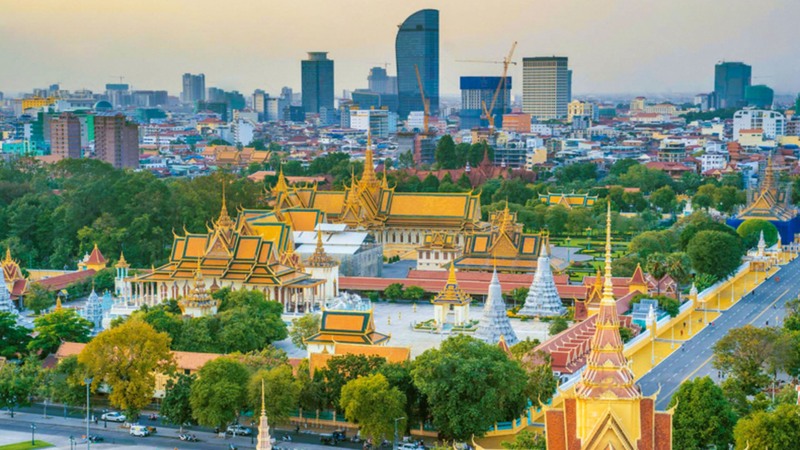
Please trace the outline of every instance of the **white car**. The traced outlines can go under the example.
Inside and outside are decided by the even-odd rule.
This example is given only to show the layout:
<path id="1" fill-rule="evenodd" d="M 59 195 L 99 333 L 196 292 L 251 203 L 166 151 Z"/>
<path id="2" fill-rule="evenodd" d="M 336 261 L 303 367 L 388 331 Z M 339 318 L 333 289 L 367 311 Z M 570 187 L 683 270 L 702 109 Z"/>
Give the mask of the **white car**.
<path id="1" fill-rule="evenodd" d="M 117 422 L 121 423 L 126 421 L 126 416 L 123 414 L 119 412 L 106 412 L 108 413 L 104 413 L 101 417 L 101 420 L 108 421 Z"/>
<path id="2" fill-rule="evenodd" d="M 146 426 L 138 425 L 133 425 L 130 427 L 129 434 L 131 435 L 139 437 L 145 437 L 149 435 L 150 433 Z"/>
<path id="3" fill-rule="evenodd" d="M 239 424 L 235 424 L 227 427 L 226 433 L 231 435 L 244 436 L 249 436 L 252 432 L 250 429 Z"/>

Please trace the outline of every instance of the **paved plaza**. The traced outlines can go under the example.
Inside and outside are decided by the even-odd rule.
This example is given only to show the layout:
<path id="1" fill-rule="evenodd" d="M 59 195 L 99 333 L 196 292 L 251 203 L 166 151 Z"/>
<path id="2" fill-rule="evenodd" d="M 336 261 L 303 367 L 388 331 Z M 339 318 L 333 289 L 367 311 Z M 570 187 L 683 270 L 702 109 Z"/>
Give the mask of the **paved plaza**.
<path id="1" fill-rule="evenodd" d="M 395 303 L 379 302 L 373 304 L 375 325 L 377 331 L 391 336 L 388 346 L 406 346 L 411 347 L 411 357 L 415 358 L 428 349 L 438 347 L 441 342 L 451 334 L 439 334 L 426 331 L 413 331 L 413 324 L 425 321 L 433 318 L 433 305 L 425 301 L 417 304 L 416 309 L 410 303 Z M 524 321 L 517 319 L 511 319 L 512 327 L 520 340 L 531 339 L 538 339 L 543 343 L 547 338 L 548 323 L 535 320 Z M 283 349 L 291 357 L 303 357 L 307 356 L 305 351 L 294 346 L 289 338 L 274 344 L 279 348 Z M 470 318 L 477 321 L 481 318 L 483 310 L 483 304 L 473 303 L 470 312 Z M 283 317 L 288 321 L 301 315 L 294 316 L 290 314 Z"/>

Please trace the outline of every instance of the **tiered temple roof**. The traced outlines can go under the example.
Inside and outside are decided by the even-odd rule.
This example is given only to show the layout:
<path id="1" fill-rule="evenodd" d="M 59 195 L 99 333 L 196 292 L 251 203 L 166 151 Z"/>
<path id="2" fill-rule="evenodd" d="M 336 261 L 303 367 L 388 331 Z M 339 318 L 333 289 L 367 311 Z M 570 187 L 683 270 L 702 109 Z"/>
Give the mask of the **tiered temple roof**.
<path id="1" fill-rule="evenodd" d="M 468 294 L 458 287 L 455 270 L 455 266 L 451 263 L 447 282 L 440 292 L 432 298 L 431 303 L 435 304 L 454 305 L 462 305 L 469 304 L 472 299 Z"/>
<path id="2" fill-rule="evenodd" d="M 566 309 L 563 305 L 555 284 L 551 268 L 547 240 L 541 246 L 540 255 L 537 264 L 536 272 L 523 307 L 518 313 L 518 315 L 529 316 L 542 316 L 549 317 L 562 315 L 566 313 Z"/>
<path id="3" fill-rule="evenodd" d="M 282 171 L 279 174 L 277 183 L 271 190 L 272 203 L 279 209 L 294 208 L 316 209 L 322 212 L 328 221 L 335 223 L 344 223 L 352 227 L 376 230 L 397 227 L 414 227 L 471 230 L 478 226 L 481 214 L 479 195 L 474 193 L 413 193 L 397 192 L 386 183 L 386 178 L 378 179 L 374 171 L 373 153 L 368 144 L 363 175 L 359 181 L 353 177 L 351 184 L 342 191 L 323 191 L 317 189 L 317 185 L 291 186 L 287 183 Z"/>
<path id="4" fill-rule="evenodd" d="M 97 335 L 102 329 L 103 309 L 103 305 L 98 295 L 93 286 L 93 288 L 88 298 L 83 310 L 83 317 L 93 324 L 92 333 L 93 335 Z"/>
<path id="5" fill-rule="evenodd" d="M 7 312 L 13 315 L 18 317 L 19 313 L 14 303 L 11 298 L 11 295 L 7 287 L 5 280 L 5 270 L 0 273 L 0 294 L 0 312 Z"/>
<path id="6" fill-rule="evenodd" d="M 510 212 L 507 203 L 505 208 L 491 214 L 488 230 L 478 231 L 466 236 L 466 241 L 463 255 L 454 262 L 459 270 L 470 271 L 468 270 L 487 271 L 495 268 L 503 272 L 531 272 L 535 270 L 542 240 L 542 234 L 531 234 L 523 233 L 522 225 L 518 223 L 516 213 Z"/>
<path id="7" fill-rule="evenodd" d="M 497 276 L 497 272 L 495 269 L 489 287 L 487 299 L 484 307 L 483 314 L 478 327 L 475 333 L 475 337 L 495 346 L 503 336 L 508 345 L 512 346 L 519 341 L 510 323 L 502 293 L 502 289 Z"/>
<path id="8" fill-rule="evenodd" d="M 23 295 L 27 289 L 28 281 L 23 274 L 18 261 L 14 260 L 11 255 L 10 248 L 7 248 L 4 258 L 1 263 L 6 286 L 12 299 L 16 299 Z"/>
<path id="9" fill-rule="evenodd" d="M 317 232 L 317 244 L 314 253 L 306 260 L 306 265 L 310 267 L 332 267 L 340 264 L 336 260 L 326 253 L 323 243 L 321 230 L 318 227 Z"/>
<path id="10" fill-rule="evenodd" d="M 388 342 L 389 336 L 377 332 L 375 327 L 372 308 L 365 310 L 324 310 L 322 314 L 320 329 L 318 333 L 306 339 L 306 343 L 323 344 L 345 343 L 367 345 L 383 345 Z"/>
<path id="11" fill-rule="evenodd" d="M 539 199 L 548 206 L 558 205 L 562 205 L 568 208 L 579 207 L 591 207 L 596 203 L 598 196 L 591 196 L 587 194 L 581 194 L 573 192 L 571 193 L 551 193 L 549 192 L 545 194 L 539 194 Z"/>
<path id="12" fill-rule="evenodd" d="M 198 262 L 198 268 L 195 273 L 194 285 L 190 295 L 180 299 L 178 305 L 183 314 L 198 315 L 212 315 L 216 313 L 219 307 L 220 301 L 212 298 L 208 291 L 206 291 L 202 273 Z"/>

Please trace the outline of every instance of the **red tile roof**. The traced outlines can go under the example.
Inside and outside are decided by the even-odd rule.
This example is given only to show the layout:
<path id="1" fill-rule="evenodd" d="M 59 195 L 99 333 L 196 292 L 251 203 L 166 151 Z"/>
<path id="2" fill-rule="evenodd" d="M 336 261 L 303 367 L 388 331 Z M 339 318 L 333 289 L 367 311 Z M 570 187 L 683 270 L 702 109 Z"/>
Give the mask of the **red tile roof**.
<path id="1" fill-rule="evenodd" d="M 94 269 L 87 269 L 89 270 L 78 271 L 40 280 L 39 283 L 48 290 L 55 291 L 63 289 L 68 286 L 83 280 L 92 276 L 96 273 Z"/>

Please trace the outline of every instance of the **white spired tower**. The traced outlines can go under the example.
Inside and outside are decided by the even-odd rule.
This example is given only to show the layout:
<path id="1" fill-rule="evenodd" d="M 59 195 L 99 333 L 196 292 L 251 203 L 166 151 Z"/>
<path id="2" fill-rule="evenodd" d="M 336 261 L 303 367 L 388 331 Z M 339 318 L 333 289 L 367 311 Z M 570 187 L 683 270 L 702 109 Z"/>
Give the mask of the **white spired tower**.
<path id="1" fill-rule="evenodd" d="M 488 294 L 482 317 L 475 333 L 475 337 L 489 344 L 494 345 L 504 338 L 508 346 L 512 346 L 518 342 L 518 338 L 510 324 L 502 294 L 502 289 L 495 269 L 488 291 Z"/>
<path id="2" fill-rule="evenodd" d="M 550 264 L 549 249 L 549 239 L 546 239 L 541 246 L 540 253 L 537 264 L 537 268 L 524 305 L 522 309 L 518 312 L 518 315 L 547 317 L 560 316 L 566 313 L 566 309 L 562 303 L 555 284 Z"/>
<path id="3" fill-rule="evenodd" d="M 265 411 L 264 388 L 264 382 L 262 378 L 261 385 L 261 411 L 259 423 L 259 429 L 256 450 L 272 450 L 270 433 L 267 416 Z"/>

